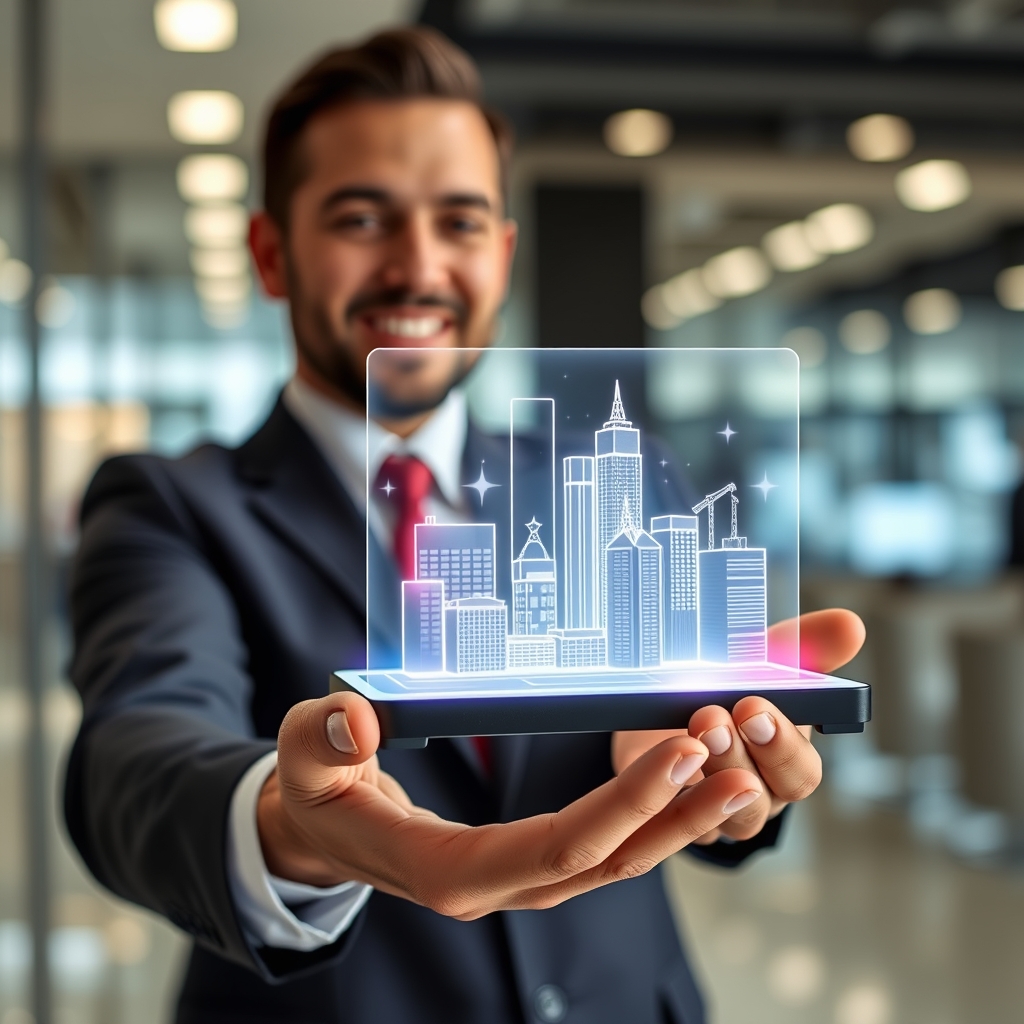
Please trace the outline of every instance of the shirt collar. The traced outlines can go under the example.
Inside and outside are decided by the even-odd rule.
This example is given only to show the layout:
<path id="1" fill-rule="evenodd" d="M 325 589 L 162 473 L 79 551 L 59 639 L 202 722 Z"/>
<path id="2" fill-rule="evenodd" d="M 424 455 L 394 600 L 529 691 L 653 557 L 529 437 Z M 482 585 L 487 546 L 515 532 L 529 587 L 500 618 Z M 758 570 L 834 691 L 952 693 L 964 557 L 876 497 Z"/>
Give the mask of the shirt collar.
<path id="1" fill-rule="evenodd" d="M 411 455 L 423 462 L 430 470 L 440 493 L 448 504 L 458 508 L 462 500 L 460 481 L 467 430 L 467 411 L 465 395 L 461 390 L 453 389 L 423 425 L 408 438 L 400 438 L 379 425 L 331 400 L 297 377 L 293 377 L 284 388 L 283 401 L 289 411 L 309 433 L 361 511 L 366 511 L 366 481 L 375 479 L 385 459 L 390 455 Z"/>

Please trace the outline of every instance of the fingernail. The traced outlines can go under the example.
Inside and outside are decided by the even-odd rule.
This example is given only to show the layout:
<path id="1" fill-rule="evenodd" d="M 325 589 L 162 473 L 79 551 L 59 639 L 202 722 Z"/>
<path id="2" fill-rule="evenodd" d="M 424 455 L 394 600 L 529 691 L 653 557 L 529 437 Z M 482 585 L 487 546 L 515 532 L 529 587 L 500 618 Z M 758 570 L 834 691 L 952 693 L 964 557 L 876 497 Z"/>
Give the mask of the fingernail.
<path id="1" fill-rule="evenodd" d="M 681 757 L 676 763 L 670 773 L 670 779 L 673 784 L 678 785 L 682 785 L 691 778 L 705 760 L 704 755 L 700 754 L 692 754 Z"/>
<path id="2" fill-rule="evenodd" d="M 777 729 L 776 724 L 771 715 L 766 712 L 754 716 L 738 727 L 745 739 L 757 745 L 764 745 L 770 742 L 776 734 Z"/>
<path id="3" fill-rule="evenodd" d="M 731 815 L 746 807 L 756 800 L 761 794 L 755 791 L 745 791 L 731 799 L 722 809 L 722 813 L 726 815 Z"/>
<path id="4" fill-rule="evenodd" d="M 331 714 L 328 718 L 326 724 L 327 737 L 332 747 L 344 754 L 358 754 L 358 748 L 349 725 L 346 713 L 342 711 L 338 711 Z"/>
<path id="5" fill-rule="evenodd" d="M 732 744 L 732 734 L 729 728 L 725 726 L 719 726 L 709 730 L 700 737 L 700 741 L 706 746 L 712 755 L 721 755 L 728 751 Z"/>

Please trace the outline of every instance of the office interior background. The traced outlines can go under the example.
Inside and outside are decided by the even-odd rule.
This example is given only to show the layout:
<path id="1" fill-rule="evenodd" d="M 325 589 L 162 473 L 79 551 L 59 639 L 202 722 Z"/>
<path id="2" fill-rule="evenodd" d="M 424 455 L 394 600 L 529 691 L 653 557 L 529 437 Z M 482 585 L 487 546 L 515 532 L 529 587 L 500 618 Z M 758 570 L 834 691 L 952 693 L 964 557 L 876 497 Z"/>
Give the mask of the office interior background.
<path id="1" fill-rule="evenodd" d="M 81 490 L 104 455 L 143 448 L 174 456 L 209 438 L 235 444 L 262 420 L 293 365 L 285 310 L 261 298 L 244 249 L 246 211 L 258 200 L 258 139 L 266 101 L 311 54 L 387 25 L 420 20 L 446 30 L 480 62 L 488 98 L 512 119 L 519 141 L 509 198 L 523 235 L 499 344 L 514 346 L 791 346 L 802 358 L 801 548 L 804 609 L 844 604 L 865 616 L 869 643 L 847 672 L 875 685 L 875 719 L 864 735 L 818 739 L 827 767 L 823 789 L 792 814 L 781 849 L 734 875 L 676 856 L 663 871 L 718 1024 L 1001 1024 L 1024 1017 L 1019 975 L 1024 956 L 1024 584 L 1007 568 L 1024 433 L 1024 13 L 1014 0 L 247 0 L 0 0 L 0 1024 L 168 1021 L 187 943 L 167 924 L 98 890 L 71 849 L 59 816 L 59 777 L 81 708 L 64 676 L 69 648 L 64 592 Z M 683 429 L 714 383 L 697 377 L 647 383 L 667 430 Z M 26 623 L 25 551 L 40 550 L 38 618 Z M 33 109 L 38 113 L 46 174 L 25 173 Z M 39 360 L 40 433 L 34 445 L 33 351 Z M 28 265 L 37 242 L 44 261 L 37 280 Z M 33 467 L 41 473 L 37 514 L 32 513 Z"/>

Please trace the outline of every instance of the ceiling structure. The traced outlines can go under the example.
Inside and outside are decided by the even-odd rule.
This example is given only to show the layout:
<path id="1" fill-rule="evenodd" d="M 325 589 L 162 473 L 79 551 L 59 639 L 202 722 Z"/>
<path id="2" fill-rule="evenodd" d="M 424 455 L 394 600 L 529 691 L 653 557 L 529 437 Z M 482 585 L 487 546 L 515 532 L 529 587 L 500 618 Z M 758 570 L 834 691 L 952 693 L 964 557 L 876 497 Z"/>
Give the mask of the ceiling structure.
<path id="1" fill-rule="evenodd" d="M 354 39 L 381 26 L 408 19 L 414 11 L 414 0 L 236 0 L 239 13 L 239 39 L 229 51 L 217 53 L 180 53 L 163 50 L 155 36 L 152 0 L 50 0 L 50 143 L 58 159 L 172 156 L 188 151 L 171 137 L 167 124 L 167 102 L 175 92 L 190 89 L 226 89 L 241 97 L 245 108 L 245 128 L 234 149 L 249 156 L 253 151 L 266 101 L 296 69 L 333 43 Z M 18 44 L 17 0 L 0 0 L 0 152 L 12 150 L 17 137 L 16 86 Z"/>

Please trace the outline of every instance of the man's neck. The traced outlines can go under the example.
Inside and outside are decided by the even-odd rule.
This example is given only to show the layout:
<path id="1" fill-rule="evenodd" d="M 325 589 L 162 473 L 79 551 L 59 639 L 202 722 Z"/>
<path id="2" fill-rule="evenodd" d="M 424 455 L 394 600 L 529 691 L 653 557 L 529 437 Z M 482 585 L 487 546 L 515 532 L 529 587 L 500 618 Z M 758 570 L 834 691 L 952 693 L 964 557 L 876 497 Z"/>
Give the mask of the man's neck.
<path id="1" fill-rule="evenodd" d="M 318 393 L 346 409 L 359 415 L 365 416 L 366 412 L 365 406 L 355 402 L 351 397 L 333 385 L 319 374 L 300 356 L 297 361 L 296 376 L 305 384 Z M 407 438 L 428 420 L 433 414 L 433 409 L 412 417 L 397 419 L 379 419 L 378 421 L 383 428 L 399 437 Z"/>

